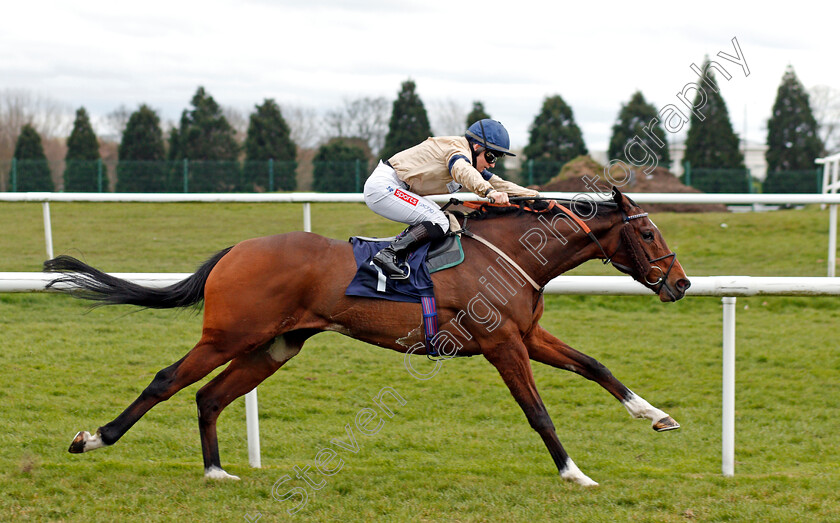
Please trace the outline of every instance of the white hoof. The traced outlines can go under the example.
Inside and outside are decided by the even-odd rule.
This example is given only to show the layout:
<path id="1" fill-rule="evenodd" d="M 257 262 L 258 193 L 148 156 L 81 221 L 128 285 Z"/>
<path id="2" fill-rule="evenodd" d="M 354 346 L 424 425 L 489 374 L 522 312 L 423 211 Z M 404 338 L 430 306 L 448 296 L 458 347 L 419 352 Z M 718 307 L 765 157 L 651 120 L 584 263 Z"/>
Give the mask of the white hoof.
<path id="1" fill-rule="evenodd" d="M 565 470 L 560 474 L 563 479 L 576 483 L 582 486 L 590 487 L 591 486 L 598 486 L 598 483 L 593 480 L 581 472 L 577 465 L 573 462 L 571 458 L 568 458 L 566 464 Z"/>
<path id="2" fill-rule="evenodd" d="M 222 480 L 239 480 L 241 479 L 237 476 L 229 474 L 221 468 L 215 467 L 211 467 L 205 470 L 205 479 Z"/>
<path id="3" fill-rule="evenodd" d="M 654 425 L 660 420 L 669 417 L 664 411 L 654 407 L 644 399 L 634 393 L 631 392 L 627 400 L 622 403 L 633 418 L 652 420 L 651 421 Z"/>
<path id="4" fill-rule="evenodd" d="M 70 453 L 79 453 L 88 452 L 106 446 L 102 440 L 99 432 L 92 436 L 88 431 L 79 431 L 76 435 L 71 443 L 69 450 Z"/>

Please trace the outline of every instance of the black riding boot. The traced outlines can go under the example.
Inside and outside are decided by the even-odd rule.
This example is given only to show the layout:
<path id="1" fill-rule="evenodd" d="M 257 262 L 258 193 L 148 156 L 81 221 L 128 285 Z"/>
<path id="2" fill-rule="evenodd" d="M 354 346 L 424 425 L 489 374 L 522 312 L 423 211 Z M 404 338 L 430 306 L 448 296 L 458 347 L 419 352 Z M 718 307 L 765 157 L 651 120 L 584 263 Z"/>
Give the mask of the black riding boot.
<path id="1" fill-rule="evenodd" d="M 395 240 L 388 246 L 383 249 L 373 257 L 373 263 L 381 269 L 387 277 L 396 280 L 408 279 L 408 275 L 400 268 L 398 258 L 406 255 L 426 243 L 444 236 L 442 229 L 431 221 L 410 226 L 402 236 Z"/>

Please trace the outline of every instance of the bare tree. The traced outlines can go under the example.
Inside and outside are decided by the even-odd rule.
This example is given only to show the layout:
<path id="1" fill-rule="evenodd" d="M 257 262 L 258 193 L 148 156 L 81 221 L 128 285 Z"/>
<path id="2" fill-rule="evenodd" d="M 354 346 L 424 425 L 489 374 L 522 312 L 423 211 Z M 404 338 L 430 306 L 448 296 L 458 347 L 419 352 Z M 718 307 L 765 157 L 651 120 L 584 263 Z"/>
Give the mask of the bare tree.
<path id="1" fill-rule="evenodd" d="M 73 118 L 71 109 L 53 100 L 37 95 L 25 90 L 17 90 L 7 89 L 0 91 L 0 157 L 7 158 L 13 154 L 15 143 L 22 127 L 26 124 L 32 124 L 39 133 L 43 139 L 50 139 L 68 134 Z"/>
<path id="2" fill-rule="evenodd" d="M 367 142 L 373 154 L 377 155 L 384 144 L 385 137 L 387 133 L 390 114 L 390 103 L 383 97 L 374 98 L 364 97 L 355 99 L 345 99 L 342 107 L 328 111 L 324 118 L 324 125 L 329 137 L 337 137 L 360 138 Z"/>
<path id="3" fill-rule="evenodd" d="M 840 90 L 829 86 L 820 85 L 814 87 L 809 90 L 810 105 L 814 116 L 818 125 L 820 137 L 824 144 L 826 151 L 830 153 L 840 148 Z"/>
<path id="4" fill-rule="evenodd" d="M 243 144 L 247 135 L 247 130 L 249 123 L 249 117 L 244 112 L 237 108 L 230 106 L 221 106 L 222 114 L 235 131 L 235 138 L 238 144 Z"/>
<path id="5" fill-rule="evenodd" d="M 107 134 L 111 134 L 116 136 L 118 141 L 121 141 L 122 136 L 132 112 L 126 105 L 122 104 L 121 105 L 109 113 L 105 117 L 105 125 L 107 128 Z"/>
<path id="6" fill-rule="evenodd" d="M 281 105 L 281 112 L 290 129 L 292 139 L 301 149 L 311 149 L 316 147 L 322 139 L 322 134 L 320 128 L 320 119 L 316 111 L 309 107 L 293 105 Z"/>
<path id="7" fill-rule="evenodd" d="M 463 135 L 465 131 L 464 123 L 467 116 L 467 110 L 458 102 L 452 99 L 435 100 L 430 103 L 430 116 L 432 128 L 434 133 L 439 136 L 454 136 Z"/>

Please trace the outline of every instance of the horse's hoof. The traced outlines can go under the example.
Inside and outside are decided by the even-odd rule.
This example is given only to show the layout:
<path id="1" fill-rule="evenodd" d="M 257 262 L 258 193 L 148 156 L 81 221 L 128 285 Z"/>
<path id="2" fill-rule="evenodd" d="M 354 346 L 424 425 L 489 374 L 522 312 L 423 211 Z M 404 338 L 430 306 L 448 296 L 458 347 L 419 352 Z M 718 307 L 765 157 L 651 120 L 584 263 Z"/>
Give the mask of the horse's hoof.
<path id="1" fill-rule="evenodd" d="M 566 466 L 564 471 L 559 475 L 566 480 L 587 487 L 598 486 L 599 484 L 584 474 L 570 458 L 567 458 Z"/>
<path id="2" fill-rule="evenodd" d="M 221 468 L 213 466 L 205 470 L 205 479 L 222 480 L 239 480 L 241 479 L 237 476 L 229 474 Z"/>
<path id="3" fill-rule="evenodd" d="M 680 427 L 679 423 L 675 421 L 672 417 L 667 416 L 652 424 L 652 429 L 658 432 L 673 430 L 681 428 Z"/>
<path id="4" fill-rule="evenodd" d="M 85 442 L 91 438 L 90 432 L 84 431 L 80 431 L 74 438 L 69 448 L 69 453 L 83 453 L 85 450 Z"/>
<path id="5" fill-rule="evenodd" d="M 68 450 L 71 453 L 82 453 L 94 450 L 106 446 L 102 440 L 99 431 L 93 436 L 87 431 L 80 431 L 74 438 Z"/>

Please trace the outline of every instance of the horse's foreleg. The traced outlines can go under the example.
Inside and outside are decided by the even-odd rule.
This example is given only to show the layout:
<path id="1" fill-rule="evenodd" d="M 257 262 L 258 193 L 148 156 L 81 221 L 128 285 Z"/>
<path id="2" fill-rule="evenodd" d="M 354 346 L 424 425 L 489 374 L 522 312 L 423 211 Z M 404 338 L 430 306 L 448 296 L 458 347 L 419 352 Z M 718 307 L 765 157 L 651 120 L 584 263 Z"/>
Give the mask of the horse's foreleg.
<path id="1" fill-rule="evenodd" d="M 552 335 L 548 331 L 537 325 L 525 340 L 530 358 L 534 360 L 554 367 L 572 371 L 600 385 L 620 401 L 632 416 L 636 418 L 651 420 L 653 429 L 657 431 L 664 431 L 676 429 L 681 427 L 676 421 L 663 411 L 654 407 L 644 399 L 633 392 L 611 374 L 607 368 L 595 359 L 584 354 L 572 348 Z"/>
<path id="2" fill-rule="evenodd" d="M 565 451 L 556 434 L 554 426 L 536 388 L 535 382 L 525 346 L 518 339 L 514 347 L 507 346 L 485 352 L 485 357 L 496 367 L 513 396 L 524 412 L 531 426 L 542 438 L 559 471 L 561 477 L 584 486 L 597 486 L 597 483 L 581 472 Z"/>
<path id="3" fill-rule="evenodd" d="M 249 392 L 280 368 L 285 363 L 299 352 L 304 342 L 311 334 L 292 332 L 278 337 L 265 347 L 235 358 L 224 371 L 200 389 L 196 395 L 200 433 L 205 472 L 205 477 L 212 479 L 240 479 L 225 472 L 221 466 L 217 434 L 217 420 L 223 409 L 237 398 Z"/>
<path id="4" fill-rule="evenodd" d="M 69 452 L 74 453 L 86 452 L 114 444 L 147 412 L 157 404 L 166 400 L 180 390 L 203 378 L 214 369 L 233 358 L 241 347 L 228 341 L 223 343 L 218 340 L 205 337 L 182 359 L 170 366 L 158 372 L 152 381 L 134 402 L 115 419 L 109 423 L 99 428 L 92 437 L 87 431 L 78 432 L 70 446 Z"/>

